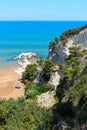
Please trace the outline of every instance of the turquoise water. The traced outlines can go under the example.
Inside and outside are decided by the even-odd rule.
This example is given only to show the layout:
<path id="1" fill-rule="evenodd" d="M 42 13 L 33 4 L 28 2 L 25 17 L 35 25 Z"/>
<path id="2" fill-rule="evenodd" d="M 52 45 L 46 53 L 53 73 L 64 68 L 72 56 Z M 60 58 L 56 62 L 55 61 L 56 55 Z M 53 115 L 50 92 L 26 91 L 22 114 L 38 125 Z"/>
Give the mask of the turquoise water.
<path id="1" fill-rule="evenodd" d="M 64 22 L 65 21 L 51 22 L 35 22 L 31 21 L 29 22 L 0 22 L 0 66 L 13 64 L 15 62 L 11 60 L 13 59 L 12 58 L 18 55 L 23 52 L 34 52 L 38 54 L 40 56 L 44 58 L 46 58 L 48 53 L 48 48 L 49 42 L 54 40 L 55 37 L 59 37 L 61 33 L 67 30 L 68 29 L 70 29 L 82 26 L 82 25 L 87 24 L 87 22 L 85 21 L 78 21 L 72 22 L 68 21 Z"/>

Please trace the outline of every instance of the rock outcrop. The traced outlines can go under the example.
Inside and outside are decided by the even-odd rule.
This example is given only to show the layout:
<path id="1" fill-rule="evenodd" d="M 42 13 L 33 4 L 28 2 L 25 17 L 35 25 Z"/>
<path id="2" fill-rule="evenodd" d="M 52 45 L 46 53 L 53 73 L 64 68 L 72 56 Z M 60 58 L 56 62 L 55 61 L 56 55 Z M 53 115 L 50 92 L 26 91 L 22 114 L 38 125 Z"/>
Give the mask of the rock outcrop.
<path id="1" fill-rule="evenodd" d="M 83 30 L 77 34 L 68 38 L 67 40 L 67 44 L 71 44 L 78 45 L 78 44 L 84 46 L 82 47 L 87 47 L 87 28 Z"/>
<path id="2" fill-rule="evenodd" d="M 61 44 L 61 41 L 57 46 L 56 44 L 54 49 L 49 48 L 49 51 L 48 58 L 52 60 L 55 64 L 60 64 L 61 63 L 65 64 L 65 59 L 68 58 L 69 54 L 69 49 Z"/>
<path id="3" fill-rule="evenodd" d="M 65 47 L 62 43 L 62 41 L 58 41 L 60 42 L 54 46 L 52 50 L 52 48 L 49 48 L 48 58 L 52 60 L 59 69 L 59 65 L 60 63 L 65 64 L 65 61 L 68 57 L 70 53 L 69 51 L 70 51 L 69 49 L 70 47 L 80 45 L 86 48 L 87 46 L 87 27 L 81 27 L 81 28 L 73 30 L 75 34 L 68 36 L 70 35 L 66 36 L 65 35 L 66 39 L 65 38 L 66 42 L 67 40 L 66 45 Z M 51 81 L 48 82 L 50 82 L 56 86 L 60 83 L 59 82 L 60 78 L 62 78 L 61 73 L 60 75 L 59 70 L 60 69 L 56 70 L 54 74 L 56 76 L 52 76 Z M 58 76 L 59 78 L 56 82 L 55 84 L 55 80 Z M 75 30 L 79 30 L 78 33 L 75 33 Z M 67 33 L 68 35 L 68 30 Z"/>
<path id="4" fill-rule="evenodd" d="M 13 60 L 17 60 L 18 65 L 20 65 L 16 68 L 15 72 L 19 74 L 19 75 L 23 75 L 21 74 L 25 71 L 25 67 L 28 65 L 33 64 L 37 64 L 37 60 L 40 58 L 34 53 L 28 52 L 30 53 L 22 53 L 18 56 L 14 58 L 13 59 Z"/>
<path id="5" fill-rule="evenodd" d="M 30 53 L 22 53 L 18 56 L 14 58 L 14 60 L 18 60 L 18 64 L 22 66 L 28 66 L 26 65 L 31 64 L 30 59 L 32 58 L 36 58 L 38 56 L 34 53 L 28 52 Z"/>
<path id="6" fill-rule="evenodd" d="M 40 106 L 43 107 L 47 108 L 48 109 L 52 107 L 56 102 L 55 98 L 54 97 L 54 93 L 48 91 L 48 92 L 42 94 L 37 97 L 37 101 Z"/>
<path id="7" fill-rule="evenodd" d="M 73 45 L 75 46 L 80 45 L 86 48 L 87 46 L 87 26 L 82 27 L 77 29 L 69 30 L 63 33 L 60 37 L 60 41 L 57 43 L 52 45 L 54 46 L 49 47 L 48 59 L 52 60 L 55 64 L 55 66 L 52 74 L 50 78 L 50 82 L 49 80 L 48 85 L 54 86 L 56 88 L 57 85 L 59 84 L 60 78 L 63 78 L 63 74 L 61 73 L 60 73 L 59 69 L 59 65 L 62 64 L 66 64 L 65 60 L 67 59 L 70 54 L 70 52 L 69 48 L 73 46 Z M 22 66 L 23 66 L 22 71 L 21 68 L 20 68 L 15 71 L 21 74 L 24 70 L 24 69 L 27 65 L 32 63 L 35 64 L 36 64 L 36 63 L 38 59 L 37 55 L 34 53 L 23 53 L 21 54 L 17 57 L 14 59 L 18 59 L 18 64 Z M 43 70 L 41 69 L 39 69 L 35 78 L 34 82 L 37 84 L 39 84 L 40 83 L 42 78 L 42 74 Z M 66 40 L 66 45 L 63 44 L 63 40 L 65 42 Z M 82 65 L 83 66 L 84 59 L 83 58 Z M 62 35 L 62 39 L 61 37 Z"/>

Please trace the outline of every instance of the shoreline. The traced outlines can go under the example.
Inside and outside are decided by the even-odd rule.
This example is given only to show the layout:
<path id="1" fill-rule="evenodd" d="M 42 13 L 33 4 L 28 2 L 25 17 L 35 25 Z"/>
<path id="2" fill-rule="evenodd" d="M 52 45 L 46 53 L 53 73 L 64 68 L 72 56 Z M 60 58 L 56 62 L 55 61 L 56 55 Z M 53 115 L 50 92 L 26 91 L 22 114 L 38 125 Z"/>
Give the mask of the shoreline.
<path id="1" fill-rule="evenodd" d="M 11 98 L 17 99 L 17 98 L 25 96 L 24 95 L 24 84 L 17 80 L 20 78 L 21 78 L 21 76 L 15 72 L 16 67 L 19 67 L 16 65 L 12 65 L 10 66 L 4 67 L 1 69 L 0 67 L 0 98 L 3 99 L 7 99 L 7 100 Z M 22 88 L 19 89 L 15 88 L 16 86 L 20 86 Z"/>
<path id="2" fill-rule="evenodd" d="M 25 87 L 23 83 L 20 83 L 22 82 L 18 79 L 22 78 L 22 73 L 24 72 L 25 68 L 28 64 L 34 64 L 36 63 L 38 58 L 36 54 L 34 53 L 28 52 L 30 53 L 22 53 L 18 56 L 14 58 L 17 60 L 18 60 L 18 65 L 16 62 L 9 64 L 6 65 L 5 63 L 4 65 L 0 67 L 0 98 L 4 98 L 7 99 L 12 98 L 17 99 L 19 97 L 24 97 L 24 87 Z"/>
<path id="3" fill-rule="evenodd" d="M 12 63 L 4 64 L 0 65 L 0 71 L 10 69 L 8 68 L 13 68 L 18 67 L 18 64 L 14 62 L 10 62 Z"/>

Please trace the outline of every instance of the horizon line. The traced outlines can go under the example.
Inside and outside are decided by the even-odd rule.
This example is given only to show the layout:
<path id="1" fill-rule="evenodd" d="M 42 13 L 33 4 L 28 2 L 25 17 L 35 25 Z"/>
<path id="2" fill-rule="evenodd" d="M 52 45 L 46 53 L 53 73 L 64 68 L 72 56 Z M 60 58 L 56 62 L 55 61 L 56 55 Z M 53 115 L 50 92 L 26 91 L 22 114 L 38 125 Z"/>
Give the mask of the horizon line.
<path id="1" fill-rule="evenodd" d="M 72 22 L 76 21 L 74 22 L 87 22 L 87 20 L 0 20 L 0 22 L 68 22 L 68 21 Z"/>

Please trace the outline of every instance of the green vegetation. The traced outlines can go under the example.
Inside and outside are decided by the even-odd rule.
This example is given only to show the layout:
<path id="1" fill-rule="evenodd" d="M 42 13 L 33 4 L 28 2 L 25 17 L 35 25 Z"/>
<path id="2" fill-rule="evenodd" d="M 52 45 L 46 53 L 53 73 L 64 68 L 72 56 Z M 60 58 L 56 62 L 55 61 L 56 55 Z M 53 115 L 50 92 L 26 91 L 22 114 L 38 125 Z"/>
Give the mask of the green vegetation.
<path id="1" fill-rule="evenodd" d="M 66 46 L 67 40 L 66 41 L 67 38 L 64 33 L 60 36 L 60 40 L 64 46 Z"/>
<path id="2" fill-rule="evenodd" d="M 86 25 L 84 26 L 83 26 L 79 28 L 74 29 L 70 29 L 67 31 L 61 34 L 60 39 L 61 42 L 62 40 L 63 45 L 66 46 L 67 38 L 74 35 L 78 34 L 78 33 L 86 28 L 87 28 L 87 25 Z"/>
<path id="3" fill-rule="evenodd" d="M 25 97 L 28 98 L 32 98 L 32 99 L 36 98 L 36 96 L 46 92 L 49 91 L 49 87 L 45 84 L 41 83 L 43 84 L 35 85 L 33 82 L 35 78 L 35 74 L 37 70 L 37 66 L 35 65 L 27 65 L 26 69 L 25 67 L 25 73 L 24 71 L 22 78 L 23 76 L 23 81 L 25 84 L 26 85 L 25 90 Z M 48 82 L 53 71 L 53 69 L 54 63 L 50 60 L 48 59 L 44 61 L 45 60 L 39 59 L 41 60 L 37 61 L 40 66 L 43 70 L 43 80 L 44 78 L 45 82 Z"/>
<path id="4" fill-rule="evenodd" d="M 37 70 L 37 66 L 35 64 L 33 65 L 32 63 L 31 65 L 27 65 L 26 69 L 25 67 L 25 73 L 24 71 L 22 78 L 23 76 L 23 82 L 26 83 L 29 81 L 32 82 L 34 79 L 35 74 Z"/>
<path id="5" fill-rule="evenodd" d="M 23 81 L 25 84 L 26 85 L 25 90 L 25 97 L 19 99 L 15 101 L 14 99 L 11 99 L 7 101 L 5 100 L 0 100 L 0 130 L 50 130 L 52 126 L 51 123 L 52 123 L 53 115 L 52 110 L 47 110 L 43 108 L 40 108 L 37 103 L 36 100 L 37 95 L 39 95 L 48 91 L 49 89 L 49 87 L 45 84 L 41 84 L 37 86 L 33 83 L 34 78 L 37 71 L 37 66 L 35 65 L 27 65 L 27 68 L 26 66 L 25 71 L 22 76 L 23 76 Z M 53 64 L 54 63 L 49 60 L 46 60 L 45 62 L 42 60 L 40 60 L 38 64 L 40 64 L 42 68 L 44 65 L 44 69 L 46 73 L 46 75 L 50 75 L 52 71 Z M 46 66 L 48 69 L 48 70 L 45 68 Z"/>
<path id="6" fill-rule="evenodd" d="M 43 67 L 44 63 L 44 61 L 41 57 L 37 62 L 40 67 Z"/>
<path id="7" fill-rule="evenodd" d="M 64 40 L 66 38 L 77 34 L 81 31 L 82 31 L 87 28 L 87 25 L 84 25 L 84 26 L 77 28 L 73 29 L 69 29 L 69 30 L 64 32 L 63 34 L 62 32 L 61 39 L 62 40 Z"/>
<path id="8" fill-rule="evenodd" d="M 9 99 L 8 101 L 4 100 L 0 100 L 0 130 L 52 130 L 54 125 L 59 122 L 63 121 L 67 122 L 70 127 L 71 127 L 70 130 L 75 130 L 80 129 L 82 125 L 87 123 L 87 60 L 87 50 L 83 48 L 80 46 L 75 46 L 71 48 L 70 49 L 70 54 L 68 58 L 66 60 L 66 64 L 60 64 L 60 73 L 63 73 L 64 77 L 60 80 L 60 84 L 57 87 L 56 93 L 55 97 L 57 102 L 52 108 L 48 110 L 43 108 L 40 108 L 37 104 L 36 100 L 37 96 L 50 90 L 50 85 L 48 88 L 47 84 L 50 79 L 52 72 L 53 74 L 54 66 L 54 62 L 48 59 L 46 60 L 41 59 L 36 62 L 39 64 L 28 65 L 25 69 L 25 71 L 22 76 L 23 77 L 23 81 L 26 85 L 25 90 L 25 97 L 19 99 L 15 101 L 14 99 Z M 76 34 L 80 31 L 86 28 L 87 26 L 74 30 L 70 30 L 64 33 L 60 36 L 60 40 L 61 40 L 64 46 L 65 46 L 66 42 L 66 37 Z M 45 82 L 45 84 L 43 83 L 36 85 L 33 83 L 35 76 L 37 72 L 37 67 L 43 68 L 42 69 L 41 78 L 43 78 L 43 82 Z M 58 38 L 55 38 L 55 42 L 51 42 L 49 46 L 50 48 L 54 49 L 57 44 L 59 44 L 59 42 Z M 57 130 L 61 129 L 57 128 Z"/>
<path id="9" fill-rule="evenodd" d="M 44 130 L 49 130 L 50 124 L 52 118 L 52 114 L 51 110 L 48 111 L 39 107 L 34 100 L 27 100 L 20 98 L 22 99 L 20 99 L 16 101 L 12 100 L 14 99 L 7 100 L 9 101 L 1 100 L 0 103 L 0 130 L 42 130 L 46 129 Z"/>
<path id="10" fill-rule="evenodd" d="M 69 29 L 69 30 L 65 32 L 60 35 L 60 39 L 59 40 L 56 36 L 55 41 L 50 42 L 49 47 L 50 48 L 53 50 L 55 47 L 55 46 L 59 44 L 59 41 L 61 41 L 62 45 L 65 46 L 66 46 L 67 40 L 67 38 L 77 34 L 81 31 L 87 28 L 87 25 L 85 25 L 79 28 L 73 29 Z"/>
<path id="11" fill-rule="evenodd" d="M 50 79 L 50 77 L 53 71 L 54 63 L 54 62 L 48 59 L 46 60 L 45 61 L 43 69 L 43 78 L 45 81 L 49 81 Z"/>
<path id="12" fill-rule="evenodd" d="M 67 60 L 66 61 L 67 65 L 66 66 L 62 64 L 60 66 L 61 71 L 64 75 L 64 77 L 65 78 L 61 79 L 60 83 L 57 88 L 57 95 L 59 99 L 59 103 L 58 103 L 56 108 L 54 112 L 54 117 L 56 120 L 58 116 L 60 120 L 66 120 L 70 126 L 72 126 L 74 129 L 75 127 L 79 128 L 82 124 L 87 122 L 87 103 L 87 68 L 86 61 L 84 56 L 87 55 L 87 49 L 83 50 L 83 48 L 79 47 L 72 47 L 74 48 L 70 48 L 71 52 L 71 54 Z M 84 64 L 84 68 L 83 66 Z"/>
<path id="13" fill-rule="evenodd" d="M 49 43 L 49 48 L 53 50 L 55 47 L 55 46 L 59 44 L 59 40 L 57 36 L 55 39 L 56 40 Z"/>
<path id="14" fill-rule="evenodd" d="M 49 48 L 53 50 L 55 47 L 55 42 L 50 42 L 49 44 Z"/>
<path id="15" fill-rule="evenodd" d="M 59 42 L 59 40 L 57 36 L 55 39 L 55 44 L 58 44 Z"/>
<path id="16" fill-rule="evenodd" d="M 27 84 L 25 90 L 26 99 L 27 98 L 31 98 L 32 99 L 36 98 L 36 96 L 46 92 L 49 90 L 48 86 L 45 84 L 41 84 L 38 86 L 37 86 L 33 84 Z"/>

